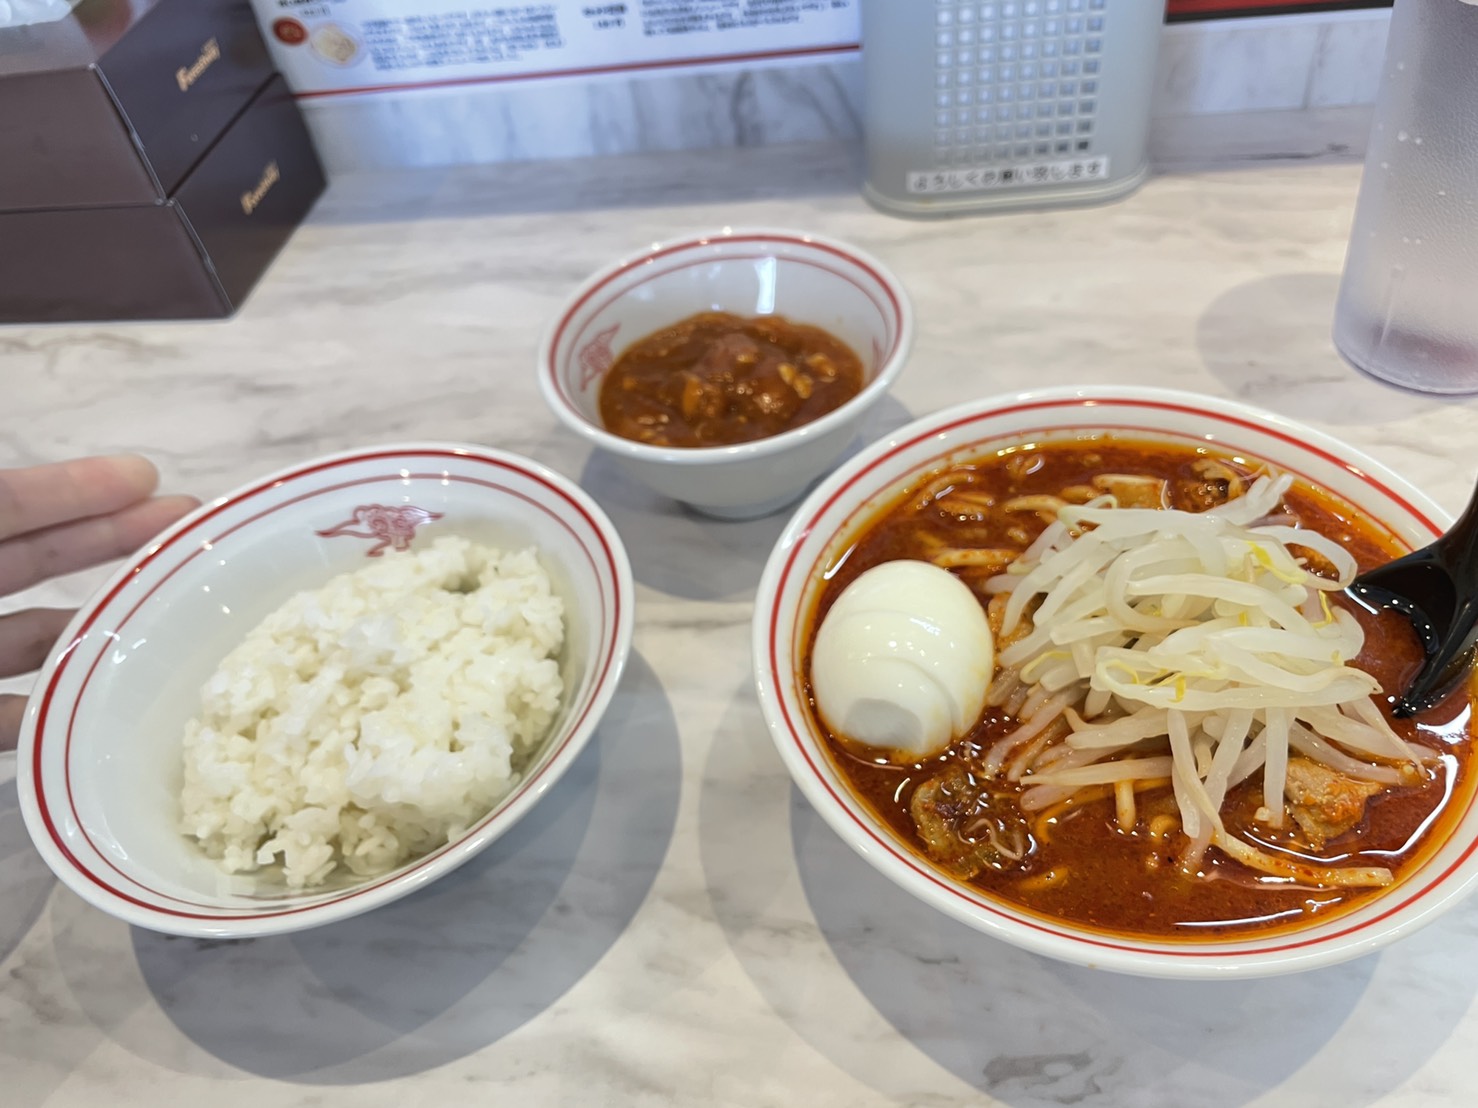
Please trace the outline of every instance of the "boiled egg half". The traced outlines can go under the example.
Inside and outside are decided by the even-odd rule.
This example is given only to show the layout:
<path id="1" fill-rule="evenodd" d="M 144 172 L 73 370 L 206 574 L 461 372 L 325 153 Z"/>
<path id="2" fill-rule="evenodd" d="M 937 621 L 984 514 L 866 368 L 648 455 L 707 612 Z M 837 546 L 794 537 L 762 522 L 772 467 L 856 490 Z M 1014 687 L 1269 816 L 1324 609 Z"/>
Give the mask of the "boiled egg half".
<path id="1" fill-rule="evenodd" d="M 826 613 L 815 639 L 811 664 L 812 691 L 821 720 L 835 736 L 869 747 L 898 760 L 910 761 L 940 752 L 976 725 L 983 710 L 994 667 L 994 640 L 984 611 L 970 588 L 948 571 L 925 561 L 902 560 L 882 563 L 863 572 L 847 586 Z"/>

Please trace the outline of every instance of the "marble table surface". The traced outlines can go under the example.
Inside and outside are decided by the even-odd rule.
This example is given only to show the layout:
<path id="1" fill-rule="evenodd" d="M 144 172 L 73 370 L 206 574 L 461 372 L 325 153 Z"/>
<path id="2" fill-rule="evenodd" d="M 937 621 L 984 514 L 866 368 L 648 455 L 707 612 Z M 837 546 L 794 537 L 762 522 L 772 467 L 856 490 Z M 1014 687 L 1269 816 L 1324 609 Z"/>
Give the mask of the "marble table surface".
<path id="1" fill-rule="evenodd" d="M 891 264 L 913 295 L 919 323 L 915 353 L 868 436 L 960 399 L 1044 385 L 1108 382 L 1171 386 L 1254 402 L 1332 432 L 1398 470 L 1456 511 L 1472 483 L 1475 403 L 1405 395 L 1348 370 L 1327 335 L 1360 168 L 1320 157 L 1167 173 L 1115 207 L 906 223 L 870 210 L 858 196 L 855 151 L 812 146 L 340 178 L 237 318 L 221 323 L 0 328 L 0 465 L 26 464 L 98 451 L 143 450 L 158 462 L 171 489 L 211 497 L 263 472 L 331 449 L 415 438 L 489 443 L 523 453 L 575 477 L 606 506 L 632 553 L 640 596 L 633 659 L 609 718 L 570 774 L 516 830 L 466 869 L 413 898 L 346 923 L 292 937 L 223 944 L 166 938 L 113 921 L 57 885 L 30 845 L 18 811 L 12 756 L 0 756 L 0 1104 L 8 1108 L 462 1104 L 835 1106 L 983 1104 L 1227 1108 L 1240 1105 L 1459 1106 L 1478 1096 L 1478 900 L 1375 956 L 1301 976 L 1252 982 L 1178 983 L 1127 978 L 1056 964 L 969 931 L 898 892 L 840 843 L 794 790 L 766 734 L 750 684 L 749 623 L 754 586 L 784 516 L 733 524 L 701 519 L 630 484 L 557 424 L 541 404 L 531 370 L 540 329 L 576 281 L 613 256 L 661 237 L 724 224 L 782 224 L 851 239 Z M 55 582 L 20 600 L 78 601 L 101 579 L 95 572 Z"/>

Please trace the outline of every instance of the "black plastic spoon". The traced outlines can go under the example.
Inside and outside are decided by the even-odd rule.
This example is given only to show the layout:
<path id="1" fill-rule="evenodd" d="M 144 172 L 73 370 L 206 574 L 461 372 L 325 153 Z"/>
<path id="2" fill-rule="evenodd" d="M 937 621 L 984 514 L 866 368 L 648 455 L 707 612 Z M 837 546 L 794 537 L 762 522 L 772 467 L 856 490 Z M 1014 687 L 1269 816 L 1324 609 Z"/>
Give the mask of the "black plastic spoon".
<path id="1" fill-rule="evenodd" d="M 1445 534 L 1428 546 L 1356 577 L 1347 591 L 1371 607 L 1397 610 L 1411 622 L 1421 641 L 1425 655 L 1424 664 L 1394 706 L 1394 715 L 1406 718 L 1435 705 L 1456 687 L 1471 670 L 1478 638 L 1478 487 L 1461 517 Z"/>

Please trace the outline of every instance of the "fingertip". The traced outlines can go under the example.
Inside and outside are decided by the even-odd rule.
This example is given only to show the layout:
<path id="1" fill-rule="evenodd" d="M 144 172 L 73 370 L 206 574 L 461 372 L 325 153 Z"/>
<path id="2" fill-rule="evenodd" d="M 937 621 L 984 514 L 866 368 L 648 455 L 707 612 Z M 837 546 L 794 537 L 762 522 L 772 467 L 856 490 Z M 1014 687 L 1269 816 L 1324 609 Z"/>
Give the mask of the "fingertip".
<path id="1" fill-rule="evenodd" d="M 80 505 L 90 496 L 100 499 L 96 505 L 90 505 L 97 512 L 111 511 L 149 498 L 158 486 L 160 476 L 154 464 L 144 456 L 133 453 L 88 456 L 57 464 L 56 468 L 67 475 Z"/>
<path id="2" fill-rule="evenodd" d="M 104 456 L 99 459 L 118 479 L 130 488 L 138 490 L 141 496 L 145 496 L 153 492 L 159 484 L 160 477 L 157 467 L 147 458 L 134 452 Z"/>
<path id="3" fill-rule="evenodd" d="M 185 494 L 170 494 L 155 498 L 156 503 L 163 506 L 161 510 L 173 512 L 177 515 L 182 516 L 201 506 L 202 501 L 196 496 Z"/>
<path id="4" fill-rule="evenodd" d="M 128 512 L 126 516 L 126 534 L 133 545 L 139 545 L 173 525 L 200 505 L 197 497 L 175 494 L 166 496 L 153 497 Z"/>
<path id="5" fill-rule="evenodd" d="M 93 517 L 114 513 L 149 500 L 159 482 L 159 474 L 151 461 L 136 454 L 97 455 L 0 471 L 0 541 Z"/>

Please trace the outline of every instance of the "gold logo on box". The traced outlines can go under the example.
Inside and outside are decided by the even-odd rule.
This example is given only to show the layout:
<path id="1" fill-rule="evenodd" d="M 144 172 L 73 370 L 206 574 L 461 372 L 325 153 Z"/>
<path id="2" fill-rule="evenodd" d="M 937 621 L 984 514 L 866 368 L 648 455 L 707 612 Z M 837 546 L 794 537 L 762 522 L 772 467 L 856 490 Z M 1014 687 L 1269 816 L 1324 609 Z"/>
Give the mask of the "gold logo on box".
<path id="1" fill-rule="evenodd" d="M 189 67 L 181 66 L 175 73 L 176 81 L 181 92 L 187 92 L 222 55 L 217 38 L 212 38 L 205 43 L 197 60 Z"/>
<path id="2" fill-rule="evenodd" d="M 280 173 L 278 163 L 274 160 L 267 165 L 259 182 L 255 188 L 241 194 L 241 205 L 244 213 L 248 216 L 252 215 L 270 190 L 280 180 Z"/>

